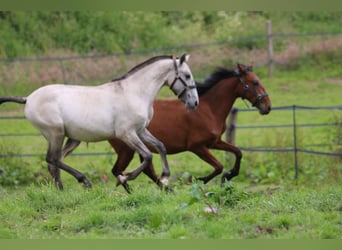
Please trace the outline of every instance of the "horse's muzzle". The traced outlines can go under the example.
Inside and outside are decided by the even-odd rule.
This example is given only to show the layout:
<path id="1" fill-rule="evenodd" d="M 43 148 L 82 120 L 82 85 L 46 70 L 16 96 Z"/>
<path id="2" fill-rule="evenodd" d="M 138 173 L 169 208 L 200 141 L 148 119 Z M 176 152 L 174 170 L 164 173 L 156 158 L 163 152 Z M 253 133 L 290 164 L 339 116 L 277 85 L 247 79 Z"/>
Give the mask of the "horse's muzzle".
<path id="1" fill-rule="evenodd" d="M 192 102 L 187 101 L 185 104 L 186 108 L 189 110 L 193 110 L 197 108 L 199 103 L 196 99 L 195 101 L 190 101 Z"/>
<path id="2" fill-rule="evenodd" d="M 262 104 L 257 107 L 259 111 L 260 114 L 262 115 L 266 115 L 270 113 L 271 111 L 271 106 L 267 105 L 264 105 Z"/>

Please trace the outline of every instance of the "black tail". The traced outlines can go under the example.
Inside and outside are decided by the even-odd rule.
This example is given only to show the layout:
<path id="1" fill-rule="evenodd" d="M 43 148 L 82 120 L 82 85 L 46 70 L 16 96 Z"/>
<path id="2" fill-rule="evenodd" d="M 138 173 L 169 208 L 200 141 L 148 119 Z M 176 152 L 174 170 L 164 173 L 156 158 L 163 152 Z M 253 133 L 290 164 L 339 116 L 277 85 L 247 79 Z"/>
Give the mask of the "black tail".
<path id="1" fill-rule="evenodd" d="M 22 104 L 26 104 L 26 100 L 28 100 L 24 97 L 18 97 L 11 96 L 7 97 L 0 97 L 0 104 L 1 104 L 5 102 L 14 102 Z"/>

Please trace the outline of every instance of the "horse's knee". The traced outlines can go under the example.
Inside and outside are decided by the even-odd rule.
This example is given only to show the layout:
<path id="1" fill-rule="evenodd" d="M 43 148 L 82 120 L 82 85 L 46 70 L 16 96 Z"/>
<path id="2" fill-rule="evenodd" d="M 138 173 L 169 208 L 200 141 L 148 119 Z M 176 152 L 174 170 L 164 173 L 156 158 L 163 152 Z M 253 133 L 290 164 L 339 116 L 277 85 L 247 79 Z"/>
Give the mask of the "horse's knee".
<path id="1" fill-rule="evenodd" d="M 117 177 L 120 173 L 118 169 L 114 166 L 111 171 L 114 176 Z"/>
<path id="2" fill-rule="evenodd" d="M 240 160 L 242 159 L 242 155 L 243 156 L 241 151 L 239 149 L 239 151 L 235 153 L 237 154 L 235 154 L 237 159 Z"/>
<path id="3" fill-rule="evenodd" d="M 117 151 L 118 158 L 117 159 L 111 171 L 114 176 L 116 177 L 121 174 L 122 174 L 125 169 L 126 169 L 133 158 L 134 154 L 134 151 L 130 149 L 127 149 L 129 150 L 125 152 L 121 151 Z"/>
<path id="4" fill-rule="evenodd" d="M 223 167 L 224 166 L 220 165 L 219 166 L 215 168 L 215 174 L 218 175 L 222 173 L 223 171 Z"/>
<path id="5" fill-rule="evenodd" d="M 147 168 L 151 163 L 152 165 L 152 161 L 153 157 L 152 153 L 147 153 L 149 154 L 145 154 L 147 155 L 143 157 L 143 158 L 145 162 Z"/>
<path id="6" fill-rule="evenodd" d="M 166 155 L 167 153 L 167 151 L 165 146 L 161 141 L 160 143 L 159 141 L 158 146 L 160 153 Z"/>

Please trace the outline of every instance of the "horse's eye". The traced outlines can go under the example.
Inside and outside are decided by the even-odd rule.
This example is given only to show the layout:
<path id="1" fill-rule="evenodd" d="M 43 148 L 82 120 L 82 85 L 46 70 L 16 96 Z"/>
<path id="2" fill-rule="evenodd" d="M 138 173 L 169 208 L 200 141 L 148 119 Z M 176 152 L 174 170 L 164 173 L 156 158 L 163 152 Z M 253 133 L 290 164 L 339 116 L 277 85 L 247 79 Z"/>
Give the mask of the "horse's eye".
<path id="1" fill-rule="evenodd" d="M 188 81 L 191 77 L 191 75 L 189 74 L 185 74 L 185 77 Z"/>
<path id="2" fill-rule="evenodd" d="M 258 81 L 254 81 L 252 82 L 253 86 L 258 86 L 259 84 L 259 82 Z"/>

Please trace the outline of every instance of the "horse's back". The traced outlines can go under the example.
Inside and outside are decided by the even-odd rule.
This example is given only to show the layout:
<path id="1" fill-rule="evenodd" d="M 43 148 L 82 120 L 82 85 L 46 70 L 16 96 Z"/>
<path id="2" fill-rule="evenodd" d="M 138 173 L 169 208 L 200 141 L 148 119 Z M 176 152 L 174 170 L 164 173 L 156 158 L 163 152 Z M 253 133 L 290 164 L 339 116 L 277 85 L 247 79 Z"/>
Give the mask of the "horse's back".
<path id="1" fill-rule="evenodd" d="M 28 96 L 25 111 L 26 118 L 41 131 L 51 129 L 63 129 L 65 135 L 77 140 L 84 141 L 98 141 L 114 137 L 119 130 L 130 126 L 131 119 L 137 119 L 133 114 L 132 118 L 129 111 L 128 98 L 121 93 L 117 93 L 110 85 L 85 86 L 56 84 L 42 87 L 38 89 Z"/>

